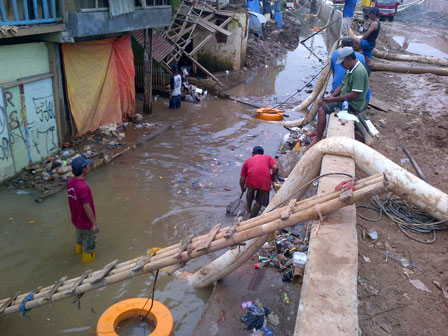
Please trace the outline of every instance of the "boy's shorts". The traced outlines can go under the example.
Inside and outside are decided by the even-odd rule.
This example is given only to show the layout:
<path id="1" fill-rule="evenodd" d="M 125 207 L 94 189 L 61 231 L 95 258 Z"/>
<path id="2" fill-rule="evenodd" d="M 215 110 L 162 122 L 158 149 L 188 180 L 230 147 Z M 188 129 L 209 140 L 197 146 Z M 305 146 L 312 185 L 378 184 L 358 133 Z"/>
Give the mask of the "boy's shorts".
<path id="1" fill-rule="evenodd" d="M 76 228 L 76 243 L 82 245 L 83 252 L 86 253 L 94 252 L 96 247 L 97 239 L 96 234 L 93 233 L 93 228 L 83 230 Z"/>
<path id="2" fill-rule="evenodd" d="M 372 59 L 373 55 L 372 57 L 373 50 L 375 47 L 375 45 L 372 46 L 367 40 L 361 39 L 361 41 L 360 46 L 363 51 L 363 54 L 364 56 L 369 58 Z"/>

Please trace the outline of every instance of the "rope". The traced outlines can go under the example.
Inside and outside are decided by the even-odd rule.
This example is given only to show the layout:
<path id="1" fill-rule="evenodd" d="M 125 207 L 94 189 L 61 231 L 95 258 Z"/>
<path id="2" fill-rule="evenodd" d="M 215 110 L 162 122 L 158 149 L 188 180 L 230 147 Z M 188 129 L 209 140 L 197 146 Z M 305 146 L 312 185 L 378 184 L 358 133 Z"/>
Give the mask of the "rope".
<path id="1" fill-rule="evenodd" d="M 288 101 L 299 93 L 313 81 L 317 78 L 328 65 L 327 63 L 317 74 L 313 76 L 311 80 L 306 83 L 302 88 L 298 89 L 297 90 L 296 92 L 283 101 L 279 103 L 278 103 L 273 107 L 272 107 L 265 111 L 266 112 L 274 110 L 275 108 L 280 107 L 286 103 Z"/>
<path id="2" fill-rule="evenodd" d="M 371 206 L 361 205 L 357 205 L 357 208 L 362 208 L 378 212 L 379 214 L 378 218 L 374 219 L 368 218 L 358 213 L 357 215 L 364 220 L 372 222 L 378 222 L 384 214 L 396 224 L 402 233 L 412 240 L 425 244 L 430 244 L 436 241 L 436 231 L 446 229 L 448 229 L 447 220 L 438 221 L 424 212 L 411 205 L 405 201 L 396 197 L 393 198 L 389 193 L 386 198 L 381 198 L 375 195 L 371 200 Z M 430 234 L 431 238 L 426 240 L 422 240 L 415 237 L 411 234 Z"/>

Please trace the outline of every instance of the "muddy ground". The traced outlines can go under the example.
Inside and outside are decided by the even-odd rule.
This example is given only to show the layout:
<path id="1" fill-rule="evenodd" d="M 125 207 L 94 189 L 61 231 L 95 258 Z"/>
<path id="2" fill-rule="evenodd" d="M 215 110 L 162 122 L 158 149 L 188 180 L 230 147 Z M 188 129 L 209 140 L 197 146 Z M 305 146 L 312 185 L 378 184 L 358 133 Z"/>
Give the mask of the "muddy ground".
<path id="1" fill-rule="evenodd" d="M 283 54 L 288 50 L 294 50 L 298 45 L 300 37 L 301 22 L 298 15 L 297 11 L 290 11 L 288 10 L 284 12 L 282 28 L 278 28 L 277 23 L 271 21 L 267 22 L 263 31 L 263 35 L 259 36 L 252 33 L 249 34 L 247 47 L 246 60 L 246 68 L 253 70 L 271 62 Z"/>
<path id="2" fill-rule="evenodd" d="M 399 22 L 427 27 L 431 28 L 435 28 L 446 29 L 448 26 L 448 10 L 446 0 L 433 0 L 419 5 L 414 5 L 401 12 L 396 16 L 395 21 Z"/>
<path id="3" fill-rule="evenodd" d="M 358 286 L 360 327 L 364 335 L 447 335 L 448 315 L 448 299 L 444 298 L 441 291 L 432 282 L 448 282 L 448 230 L 437 232 L 437 240 L 432 244 L 422 244 L 410 239 L 400 232 L 397 226 L 384 216 L 378 223 L 358 219 L 359 235 L 359 277 Z M 448 133 L 447 106 L 448 78 L 429 74 L 418 75 L 381 72 L 373 72 L 369 81 L 373 96 L 388 106 L 387 111 L 370 110 L 371 119 L 381 133 L 381 137 L 373 143 L 373 148 L 413 173 L 415 172 L 401 147 L 406 146 L 421 168 L 429 183 L 443 191 L 448 193 Z M 436 39 L 446 39 L 446 23 L 444 30 L 430 29 L 408 25 L 421 15 L 412 15 L 410 10 L 407 16 L 397 16 L 397 21 L 407 22 L 408 26 L 398 23 L 384 23 L 379 45 L 400 51 L 405 51 L 391 39 L 398 32 L 405 33 L 424 42 Z M 388 252 L 397 259 L 406 258 L 419 268 L 410 272 L 399 263 L 393 260 L 386 262 L 384 254 Z M 431 292 L 426 292 L 413 287 L 404 271 L 411 273 L 410 279 L 422 281 Z M 379 237 L 377 243 L 362 235 L 370 229 L 376 230 Z M 374 219 L 378 214 L 361 208 L 358 212 Z M 429 239 L 429 236 L 420 235 L 419 239 Z M 439 17 L 447 15 L 440 13 Z"/>

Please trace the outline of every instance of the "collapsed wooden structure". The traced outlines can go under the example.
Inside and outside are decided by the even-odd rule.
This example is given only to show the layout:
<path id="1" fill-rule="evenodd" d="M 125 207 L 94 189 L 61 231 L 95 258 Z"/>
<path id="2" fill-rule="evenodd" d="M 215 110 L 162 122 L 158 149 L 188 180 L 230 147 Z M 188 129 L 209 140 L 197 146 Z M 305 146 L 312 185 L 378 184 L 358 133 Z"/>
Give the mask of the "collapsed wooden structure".
<path id="1" fill-rule="evenodd" d="M 85 272 L 80 276 L 69 280 L 65 276 L 58 280 L 52 286 L 40 287 L 24 294 L 17 293 L 0 301 L 0 315 L 7 315 L 68 298 L 81 295 L 86 292 L 170 266 L 180 267 L 191 259 L 225 248 L 236 247 L 245 241 L 268 234 L 280 229 L 292 226 L 298 223 L 311 219 L 322 220 L 322 216 L 357 202 L 366 197 L 370 197 L 384 190 L 387 185 L 387 181 L 382 174 L 377 174 L 356 182 L 352 181 L 352 188 L 324 193 L 301 201 L 291 200 L 288 205 L 279 207 L 258 217 L 242 221 L 238 220 L 230 227 L 221 228 L 221 224 L 215 225 L 208 234 L 194 238 L 190 236 L 187 241 L 158 250 L 153 250 L 141 257 L 118 264 L 118 260 L 113 261 L 100 270 L 93 272 L 89 270 Z"/>
<path id="2" fill-rule="evenodd" d="M 187 0 L 183 0 L 179 5 L 170 25 L 167 29 L 160 34 L 154 32 L 153 58 L 170 73 L 172 64 L 177 64 L 181 57 L 185 57 L 205 73 L 217 83 L 222 86 L 222 83 L 195 58 L 198 52 L 218 33 L 228 36 L 233 34 L 224 28 L 234 19 L 234 12 L 230 11 L 219 10 L 201 1 L 196 4 Z M 208 33 L 206 37 L 190 51 L 186 51 L 195 38 L 204 30 Z M 144 32 L 142 30 L 131 33 L 138 43 L 144 48 Z"/>

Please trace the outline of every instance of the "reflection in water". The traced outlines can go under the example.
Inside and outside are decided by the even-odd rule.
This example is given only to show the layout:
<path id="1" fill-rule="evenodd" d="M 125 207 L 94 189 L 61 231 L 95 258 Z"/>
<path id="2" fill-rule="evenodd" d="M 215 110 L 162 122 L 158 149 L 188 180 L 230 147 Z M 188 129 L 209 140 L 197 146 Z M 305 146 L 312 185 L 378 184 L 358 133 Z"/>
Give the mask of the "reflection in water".
<path id="1" fill-rule="evenodd" d="M 165 122 L 172 125 L 171 129 L 151 142 L 116 160 L 87 179 L 94 196 L 100 230 L 96 261 L 90 264 L 81 264 L 79 256 L 74 254 L 74 229 L 70 222 L 66 194 L 62 192 L 40 204 L 34 202 L 30 195 L 19 195 L 7 190 L 0 191 L 0 210 L 2 222 L 0 229 L 0 297 L 6 297 L 19 290 L 25 291 L 32 290 L 41 285 L 49 285 L 64 275 L 74 278 L 88 269 L 98 269 L 115 259 L 123 261 L 140 256 L 153 247 L 162 247 L 179 242 L 191 234 L 197 235 L 207 233 L 218 221 L 230 225 L 231 219 L 225 217 L 225 206 L 239 195 L 238 181 L 242 163 L 249 157 L 253 146 L 258 145 L 265 147 L 265 152 L 273 156 L 285 131 L 281 126 L 263 123 L 253 117 L 254 109 L 231 101 L 209 97 L 202 105 L 184 104 L 181 110 L 170 111 L 166 100 L 158 99 L 151 120 Z M 80 309 L 69 300 L 34 309 L 27 314 L 31 319 L 21 317 L 17 314 L 0 319 L 0 329 L 4 335 L 25 335 L 31 330 L 40 335 L 58 335 L 63 332 L 73 335 L 93 334 L 99 316 L 107 307 L 124 298 L 150 296 L 153 276 L 149 274 L 85 294 L 81 300 Z M 288 52 L 278 63 L 255 72 L 253 80 L 232 90 L 234 95 L 264 96 L 266 101 L 278 95 L 280 101 L 312 77 L 321 68 L 314 57 L 309 57 L 300 46 L 296 51 Z M 200 317 L 211 289 L 196 290 L 188 287 L 184 282 L 161 275 L 157 283 L 155 298 L 170 308 L 175 320 L 175 332 L 179 335 L 191 335 Z M 185 269 L 195 270 L 216 256 L 212 255 L 190 262 Z M 324 58 L 325 48 L 324 40 L 318 35 L 315 42 L 316 51 Z"/>
<path id="2" fill-rule="evenodd" d="M 401 36 L 393 36 L 394 41 L 401 45 L 404 49 L 411 53 L 424 56 L 429 56 L 441 58 L 448 58 L 448 53 L 445 52 L 437 48 L 447 49 L 448 45 L 441 45 L 437 44 L 438 48 L 433 47 L 425 43 L 416 42 L 412 41 L 409 41 L 407 37 Z"/>

